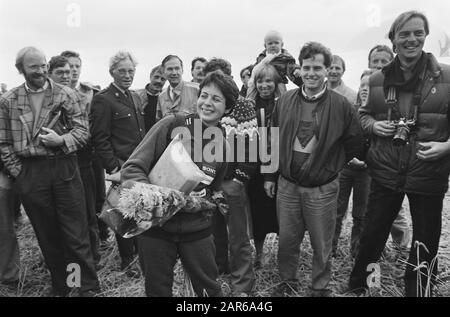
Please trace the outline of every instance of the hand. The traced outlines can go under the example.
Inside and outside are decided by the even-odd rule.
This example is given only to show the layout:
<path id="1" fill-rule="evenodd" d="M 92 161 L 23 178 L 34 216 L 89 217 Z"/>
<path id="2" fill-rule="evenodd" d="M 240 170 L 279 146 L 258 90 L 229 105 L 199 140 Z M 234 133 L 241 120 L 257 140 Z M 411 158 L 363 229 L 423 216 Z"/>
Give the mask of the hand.
<path id="1" fill-rule="evenodd" d="M 298 77 L 297 78 L 301 77 L 301 72 L 299 68 L 298 68 L 296 69 L 295 69 L 293 73 L 294 77 Z"/>
<path id="2" fill-rule="evenodd" d="M 120 171 L 109 175 L 106 175 L 105 179 L 108 181 L 115 183 L 119 183 L 120 185 L 121 180 L 121 176 Z"/>
<path id="3" fill-rule="evenodd" d="M 367 167 L 366 163 L 363 161 L 358 160 L 360 159 L 354 158 L 352 160 L 348 162 L 348 164 L 349 166 L 360 167 L 364 168 Z"/>
<path id="4" fill-rule="evenodd" d="M 264 183 L 264 188 L 267 196 L 271 198 L 274 198 L 276 193 L 276 183 L 274 182 L 267 181 L 265 182 Z"/>
<path id="5" fill-rule="evenodd" d="M 48 128 L 42 127 L 42 130 L 47 133 L 46 135 L 42 134 L 39 134 L 39 137 L 44 145 L 44 146 L 51 147 L 55 147 L 60 146 L 64 144 L 64 139 L 53 130 Z"/>
<path id="6" fill-rule="evenodd" d="M 221 185 L 222 189 L 226 194 L 234 196 L 237 196 L 242 193 L 243 189 L 243 183 L 239 181 L 234 179 L 232 180 L 224 180 Z"/>
<path id="7" fill-rule="evenodd" d="M 396 129 L 394 124 L 390 122 L 386 121 L 376 121 L 373 127 L 373 133 L 381 137 L 389 137 L 394 136 Z"/>
<path id="8" fill-rule="evenodd" d="M 427 142 L 419 143 L 419 151 L 417 152 L 417 156 L 420 160 L 427 161 L 433 161 L 438 159 L 450 153 L 450 142 L 448 141 L 446 142 Z"/>

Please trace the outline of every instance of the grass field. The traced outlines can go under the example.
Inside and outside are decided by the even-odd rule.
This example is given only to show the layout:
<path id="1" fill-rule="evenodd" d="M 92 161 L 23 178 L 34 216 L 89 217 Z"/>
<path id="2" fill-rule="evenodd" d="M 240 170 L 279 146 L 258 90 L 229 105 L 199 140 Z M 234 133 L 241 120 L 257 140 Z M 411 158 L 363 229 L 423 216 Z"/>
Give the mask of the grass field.
<path id="1" fill-rule="evenodd" d="M 27 219 L 18 230 L 18 236 L 20 248 L 21 266 L 20 281 L 18 289 L 13 291 L 0 286 L 0 296 L 35 297 L 50 296 L 50 277 L 48 272 L 42 264 L 42 257 L 30 224 Z M 99 296 L 114 297 L 136 297 L 145 296 L 143 278 L 131 279 L 118 270 L 119 258 L 116 243 L 112 241 L 101 251 L 102 257 L 101 263 L 104 267 L 98 271 L 102 292 Z M 381 288 L 368 292 L 364 296 L 389 297 L 398 297 L 403 296 L 403 264 L 397 260 L 398 256 L 392 249 L 388 252 L 388 256 L 381 261 Z M 438 257 L 439 261 L 439 274 L 440 284 L 437 289 L 436 296 L 450 297 L 450 194 L 446 194 L 444 204 L 442 234 Z M 334 296 L 339 297 L 352 296 L 341 292 L 347 283 L 350 272 L 353 264 L 349 255 L 349 235 L 351 227 L 351 216 L 344 221 L 343 232 L 341 237 L 339 255 L 333 259 L 333 275 L 331 286 Z M 266 262 L 263 269 L 256 271 L 257 280 L 253 295 L 259 297 L 269 297 L 273 289 L 279 282 L 276 263 L 277 243 L 277 236 L 273 234 L 267 237 L 265 247 L 266 255 Z M 307 234 L 302 245 L 298 275 L 301 286 L 296 296 L 309 296 L 312 252 Z M 177 263 L 175 271 L 174 296 L 191 296 L 192 292 L 186 285 L 183 271 Z M 220 279 L 225 297 L 231 294 L 228 276 L 221 276 Z M 407 202 L 404 207 L 409 211 Z"/>

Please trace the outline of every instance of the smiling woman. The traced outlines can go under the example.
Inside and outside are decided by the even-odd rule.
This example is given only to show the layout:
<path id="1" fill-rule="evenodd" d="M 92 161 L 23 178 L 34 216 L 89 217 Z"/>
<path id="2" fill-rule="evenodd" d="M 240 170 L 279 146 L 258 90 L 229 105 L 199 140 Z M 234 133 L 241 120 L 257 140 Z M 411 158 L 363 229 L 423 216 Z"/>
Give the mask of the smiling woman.
<path id="1" fill-rule="evenodd" d="M 214 257 L 215 251 L 211 223 L 212 211 L 203 209 L 195 213 L 188 213 L 183 209 L 160 227 L 151 228 L 138 236 L 139 256 L 144 269 L 146 295 L 151 296 L 172 296 L 173 269 L 178 256 L 190 278 L 194 289 L 198 296 L 208 296 L 213 297 L 222 295 L 221 288 L 217 281 L 218 272 Z M 195 149 L 199 143 L 205 148 L 216 142 L 222 143 L 226 148 L 226 139 L 222 136 L 208 137 L 204 131 L 209 127 L 217 126 L 224 113 L 233 109 L 237 99 L 239 91 L 231 77 L 224 74 L 220 71 L 215 71 L 207 75 L 200 86 L 200 93 L 197 103 L 198 114 L 185 115 L 179 114 L 170 114 L 155 124 L 135 151 L 122 168 L 122 181 L 132 181 L 146 183 L 150 182 L 148 176 L 168 146 L 174 130 L 181 127 L 186 128 L 190 131 L 191 139 L 186 138 L 185 143 L 192 160 L 212 181 L 208 184 L 200 183 L 193 191 L 193 196 L 206 198 L 212 195 L 213 190 L 218 189 L 225 175 L 227 164 L 222 160 L 209 160 L 203 155 L 198 162 Z M 195 133 L 197 125 L 202 127 L 202 133 Z"/>

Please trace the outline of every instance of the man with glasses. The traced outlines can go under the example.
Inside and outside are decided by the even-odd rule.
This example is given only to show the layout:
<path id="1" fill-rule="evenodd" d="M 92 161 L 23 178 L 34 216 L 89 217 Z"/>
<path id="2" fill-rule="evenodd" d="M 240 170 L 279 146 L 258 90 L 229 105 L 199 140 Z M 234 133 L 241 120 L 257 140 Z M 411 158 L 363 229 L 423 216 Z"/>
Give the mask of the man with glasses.
<path id="1" fill-rule="evenodd" d="M 114 83 L 94 96 L 91 109 L 91 133 L 96 154 L 100 157 L 103 167 L 110 176 L 106 179 L 116 183 L 120 183 L 120 171 L 123 165 L 145 135 L 144 113 L 139 95 L 133 91 L 129 90 L 134 78 L 137 62 L 131 53 L 120 51 L 113 56 L 110 61 L 109 71 Z M 121 261 L 121 271 L 126 269 L 129 276 L 135 276 L 138 272 L 132 269 L 127 269 L 134 260 L 137 250 L 134 238 L 124 239 L 120 235 L 116 235 Z"/>
<path id="2" fill-rule="evenodd" d="M 66 296 L 70 290 L 67 281 L 68 264 L 77 264 L 81 275 L 80 295 L 91 296 L 99 291 L 99 285 L 90 248 L 83 189 L 75 153 L 85 145 L 88 139 L 88 132 L 86 119 L 79 106 L 79 99 L 72 89 L 54 83 L 48 76 L 48 67 L 45 56 L 41 51 L 33 47 L 25 47 L 18 52 L 16 59 L 16 67 L 25 79 L 25 83 L 0 97 L 0 154 L 7 174 L 15 180 L 14 185 L 35 232 L 46 263 L 51 275 L 54 296 Z M 64 112 L 66 129 L 56 127 Z"/>

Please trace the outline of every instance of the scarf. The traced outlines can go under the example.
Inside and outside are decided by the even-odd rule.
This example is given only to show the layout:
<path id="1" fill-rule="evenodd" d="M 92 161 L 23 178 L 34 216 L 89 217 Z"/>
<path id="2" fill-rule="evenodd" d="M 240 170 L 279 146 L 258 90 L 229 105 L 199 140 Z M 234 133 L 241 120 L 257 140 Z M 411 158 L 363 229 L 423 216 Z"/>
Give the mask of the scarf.
<path id="1" fill-rule="evenodd" d="M 431 53 L 422 52 L 422 55 L 414 67 L 412 71 L 413 75 L 409 80 L 405 80 L 403 72 L 400 61 L 397 54 L 394 60 L 383 68 L 382 71 L 385 76 L 384 84 L 383 85 L 386 92 L 390 87 L 394 87 L 401 91 L 413 91 L 417 86 L 422 79 L 421 77 L 428 65 L 430 58 Z"/>

